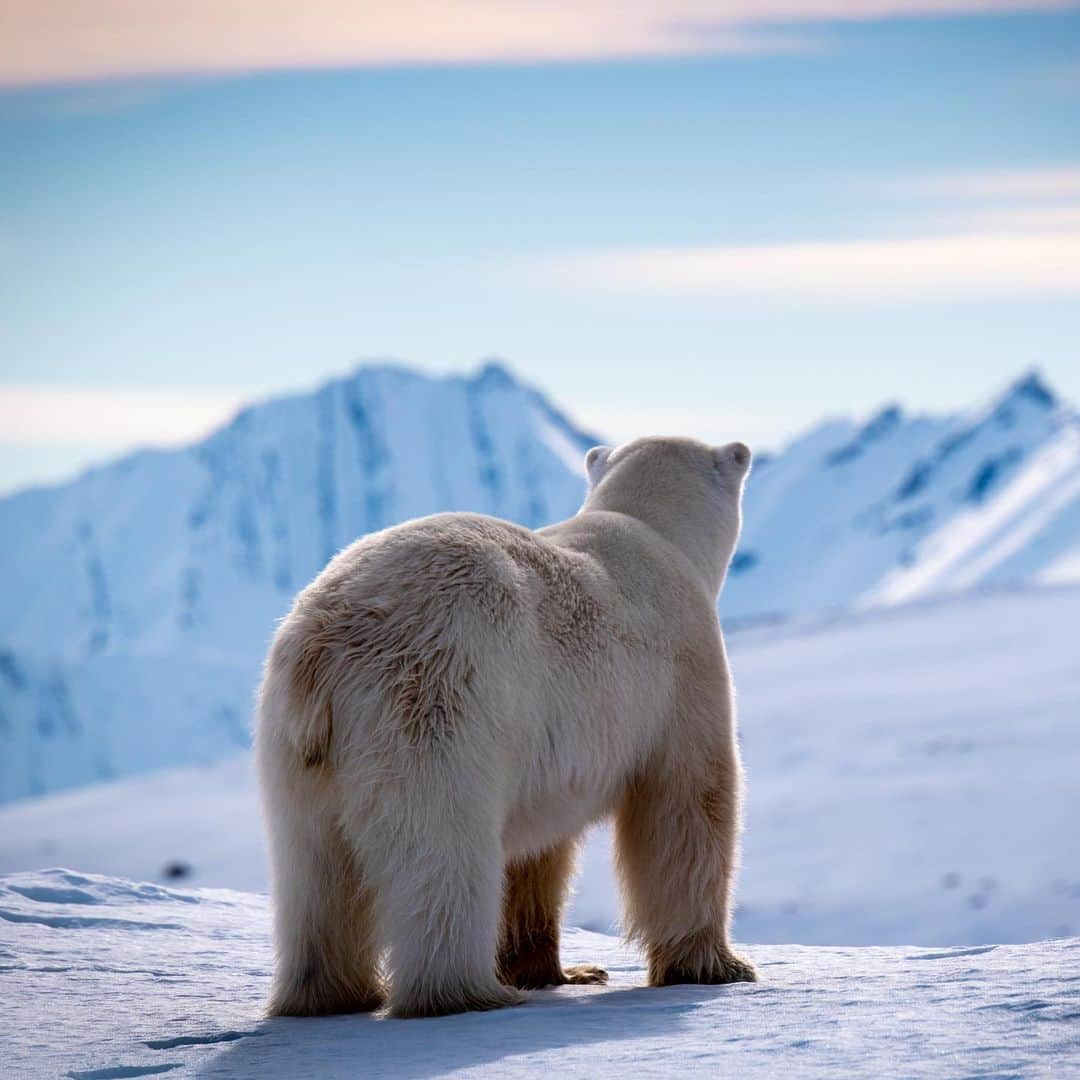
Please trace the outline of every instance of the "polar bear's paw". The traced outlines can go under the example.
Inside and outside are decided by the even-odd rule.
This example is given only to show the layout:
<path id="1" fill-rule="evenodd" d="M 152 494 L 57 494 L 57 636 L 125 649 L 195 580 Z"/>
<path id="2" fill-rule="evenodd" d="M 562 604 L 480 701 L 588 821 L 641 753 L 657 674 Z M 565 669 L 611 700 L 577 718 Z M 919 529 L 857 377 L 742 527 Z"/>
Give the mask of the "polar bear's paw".
<path id="1" fill-rule="evenodd" d="M 746 982 L 757 982 L 757 975 L 756 970 L 750 962 L 732 953 L 728 952 L 723 956 L 713 972 L 714 976 L 709 981 L 715 983 Z"/>
<path id="2" fill-rule="evenodd" d="M 609 979 L 608 972 L 597 965 L 584 964 L 567 967 L 563 969 L 564 982 L 568 984 L 583 985 L 606 985 Z"/>
<path id="3" fill-rule="evenodd" d="M 368 981 L 311 977 L 306 971 L 301 977 L 280 980 L 275 984 L 268 1007 L 268 1015 L 302 1017 L 369 1012 L 377 1010 L 385 1004 L 385 991 L 379 983 Z"/>
<path id="4" fill-rule="evenodd" d="M 527 1000 L 526 996 L 515 989 L 496 982 L 489 985 L 473 987 L 462 986 L 442 989 L 431 989 L 418 993 L 392 994 L 390 1010 L 390 1015 L 397 1018 L 436 1017 L 474 1011 L 487 1011 L 522 1004 Z"/>
<path id="5" fill-rule="evenodd" d="M 609 976 L 607 971 L 597 965 L 585 964 L 562 968 L 557 966 L 525 967 L 503 972 L 503 978 L 509 985 L 522 989 L 541 989 L 566 985 L 607 985 Z"/>
<path id="6" fill-rule="evenodd" d="M 545 940 L 538 945 L 533 941 L 532 947 L 516 951 L 508 948 L 501 956 L 499 966 L 500 977 L 505 984 L 522 989 L 539 989 L 570 984 L 581 985 L 605 985 L 608 980 L 608 972 L 597 965 L 586 964 L 564 967 L 560 964 L 557 944 L 554 939 Z"/>
<path id="7" fill-rule="evenodd" d="M 649 983 L 653 986 L 665 986 L 681 984 L 699 984 L 712 985 L 757 981 L 757 972 L 750 962 L 736 955 L 725 945 L 719 945 L 693 937 L 680 943 L 650 950 Z"/>

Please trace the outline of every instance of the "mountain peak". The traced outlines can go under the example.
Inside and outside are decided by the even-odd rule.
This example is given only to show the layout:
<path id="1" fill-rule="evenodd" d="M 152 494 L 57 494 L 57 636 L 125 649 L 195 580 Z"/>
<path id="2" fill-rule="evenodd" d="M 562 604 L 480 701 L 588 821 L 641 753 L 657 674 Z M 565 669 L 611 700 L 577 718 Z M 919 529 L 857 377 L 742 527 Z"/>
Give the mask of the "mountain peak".
<path id="1" fill-rule="evenodd" d="M 862 433 L 865 438 L 876 438 L 897 426 L 903 418 L 903 411 L 900 405 L 896 403 L 889 403 L 878 410 L 864 425 Z"/>
<path id="2" fill-rule="evenodd" d="M 490 388 L 499 387 L 505 387 L 517 385 L 516 379 L 504 361 L 497 357 L 491 357 L 484 361 L 474 377 L 476 383 Z"/>
<path id="3" fill-rule="evenodd" d="M 878 410 L 861 426 L 852 439 L 828 454 L 825 460 L 828 465 L 833 466 L 846 464 L 860 457 L 874 443 L 887 437 L 901 425 L 904 413 L 898 404 L 890 403 Z"/>
<path id="4" fill-rule="evenodd" d="M 1056 393 L 1037 368 L 1032 368 L 1015 380 L 999 398 L 998 405 L 1014 402 L 1026 401 L 1045 409 L 1052 409 L 1060 403 Z"/>

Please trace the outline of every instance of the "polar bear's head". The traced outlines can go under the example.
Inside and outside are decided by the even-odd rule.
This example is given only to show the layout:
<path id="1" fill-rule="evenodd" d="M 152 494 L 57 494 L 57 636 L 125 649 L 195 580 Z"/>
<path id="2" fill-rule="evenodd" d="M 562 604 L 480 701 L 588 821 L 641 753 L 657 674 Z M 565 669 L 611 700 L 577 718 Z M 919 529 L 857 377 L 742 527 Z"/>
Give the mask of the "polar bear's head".
<path id="1" fill-rule="evenodd" d="M 654 437 L 639 439 L 618 447 L 598 446 L 589 451 L 584 462 L 590 487 L 582 511 L 603 510 L 627 514 L 645 522 L 683 551 L 702 572 L 710 586 L 719 591 L 738 540 L 741 523 L 742 491 L 751 463 L 751 450 L 739 441 L 715 447 L 691 439 Z"/>

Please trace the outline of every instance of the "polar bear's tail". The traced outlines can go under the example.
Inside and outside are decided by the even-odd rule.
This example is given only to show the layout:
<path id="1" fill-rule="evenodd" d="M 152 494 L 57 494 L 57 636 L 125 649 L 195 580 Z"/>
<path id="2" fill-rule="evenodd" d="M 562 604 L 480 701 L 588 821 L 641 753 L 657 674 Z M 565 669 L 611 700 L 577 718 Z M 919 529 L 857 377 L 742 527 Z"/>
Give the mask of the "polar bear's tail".
<path id="1" fill-rule="evenodd" d="M 295 632 L 287 623 L 278 634 L 268 658 L 258 704 L 258 723 L 261 736 L 284 744 L 306 769 L 321 767 L 328 761 L 333 730 L 331 662 L 330 650 L 317 634 Z"/>

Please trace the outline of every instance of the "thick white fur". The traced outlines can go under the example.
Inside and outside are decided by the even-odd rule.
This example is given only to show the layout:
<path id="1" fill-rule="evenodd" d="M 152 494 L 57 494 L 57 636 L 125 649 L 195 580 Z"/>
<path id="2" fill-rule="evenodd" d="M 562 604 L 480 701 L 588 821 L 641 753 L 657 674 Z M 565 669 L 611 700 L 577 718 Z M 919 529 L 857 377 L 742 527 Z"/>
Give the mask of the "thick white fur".
<path id="1" fill-rule="evenodd" d="M 741 443 L 715 449 L 683 439 L 646 439 L 589 452 L 590 491 L 578 516 L 537 532 L 481 515 L 442 513 L 366 537 L 338 555 L 300 596 L 273 641 L 260 697 L 255 745 L 272 857 L 277 966 L 271 1011 L 298 1014 L 369 1009 L 381 1003 L 386 981 L 395 1015 L 426 1015 L 511 1004 L 522 996 L 497 975 L 503 881 L 508 863 L 565 849 L 592 822 L 614 813 L 628 932 L 648 950 L 651 983 L 753 979 L 753 969 L 731 953 L 728 936 L 730 894 L 737 861 L 740 776 L 730 679 L 714 605 L 739 533 L 741 494 L 751 455 Z"/>

